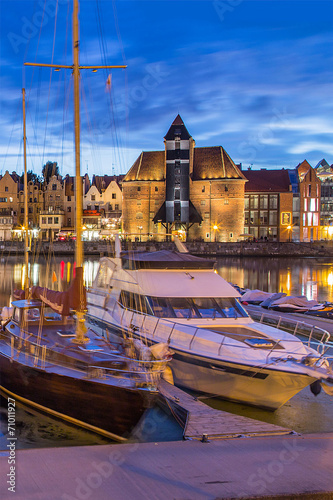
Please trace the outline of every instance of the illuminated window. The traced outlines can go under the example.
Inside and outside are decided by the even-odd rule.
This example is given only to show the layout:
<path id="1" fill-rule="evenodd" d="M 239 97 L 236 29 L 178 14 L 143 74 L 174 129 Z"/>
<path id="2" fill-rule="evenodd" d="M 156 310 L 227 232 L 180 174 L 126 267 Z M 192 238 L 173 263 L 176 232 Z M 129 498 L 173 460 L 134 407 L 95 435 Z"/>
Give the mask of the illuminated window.
<path id="1" fill-rule="evenodd" d="M 269 200 L 269 208 L 272 209 L 277 209 L 277 203 L 278 199 L 277 195 L 270 195 Z"/>
<path id="2" fill-rule="evenodd" d="M 269 214 L 269 224 L 273 226 L 277 225 L 277 211 L 270 211 Z"/>
<path id="3" fill-rule="evenodd" d="M 311 226 L 312 226 L 312 213 L 310 212 L 307 213 L 307 218 L 308 224 L 306 225 Z"/>
<path id="4" fill-rule="evenodd" d="M 313 216 L 313 226 L 318 226 L 319 224 L 318 225 L 319 216 L 318 218 L 318 213 L 314 213 Z"/>
<path id="5" fill-rule="evenodd" d="M 307 200 L 305 197 L 304 202 L 304 211 L 307 211 Z"/>
<path id="6" fill-rule="evenodd" d="M 316 211 L 316 200 L 315 198 L 311 198 L 310 201 L 310 211 L 312 212 Z"/>
<path id="7" fill-rule="evenodd" d="M 259 199 L 258 195 L 254 195 L 250 197 L 250 200 L 251 208 L 256 209 L 258 208 L 258 199 Z"/>
<path id="8" fill-rule="evenodd" d="M 268 195 L 261 195 L 260 198 L 260 208 L 263 209 L 267 209 L 268 207 Z"/>

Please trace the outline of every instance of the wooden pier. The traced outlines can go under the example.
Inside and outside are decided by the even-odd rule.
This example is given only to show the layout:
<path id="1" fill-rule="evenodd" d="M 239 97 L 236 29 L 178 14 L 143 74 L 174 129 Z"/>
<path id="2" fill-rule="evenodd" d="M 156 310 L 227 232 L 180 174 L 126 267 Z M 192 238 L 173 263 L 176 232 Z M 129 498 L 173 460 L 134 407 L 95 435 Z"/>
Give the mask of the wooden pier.
<path id="1" fill-rule="evenodd" d="M 204 440 L 221 439 L 239 437 L 285 435 L 292 433 L 292 430 L 271 424 L 249 418 L 214 409 L 200 401 L 191 395 L 161 379 L 159 389 L 161 394 L 162 404 L 164 398 L 164 403 L 168 405 L 171 411 L 184 428 L 183 438 L 189 440 Z"/>

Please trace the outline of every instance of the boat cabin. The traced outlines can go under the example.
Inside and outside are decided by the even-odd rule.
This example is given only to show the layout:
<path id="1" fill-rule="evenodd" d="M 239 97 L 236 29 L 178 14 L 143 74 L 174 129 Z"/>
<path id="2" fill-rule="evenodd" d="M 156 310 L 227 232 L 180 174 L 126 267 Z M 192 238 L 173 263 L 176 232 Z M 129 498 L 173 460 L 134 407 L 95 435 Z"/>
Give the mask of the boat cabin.
<path id="1" fill-rule="evenodd" d="M 61 324 L 64 322 L 64 318 L 58 313 L 40 301 L 35 300 L 31 301 L 27 300 L 19 300 L 12 302 L 13 310 L 12 320 L 19 326 L 28 324 L 33 325 L 44 325 L 52 323 L 53 324 Z"/>

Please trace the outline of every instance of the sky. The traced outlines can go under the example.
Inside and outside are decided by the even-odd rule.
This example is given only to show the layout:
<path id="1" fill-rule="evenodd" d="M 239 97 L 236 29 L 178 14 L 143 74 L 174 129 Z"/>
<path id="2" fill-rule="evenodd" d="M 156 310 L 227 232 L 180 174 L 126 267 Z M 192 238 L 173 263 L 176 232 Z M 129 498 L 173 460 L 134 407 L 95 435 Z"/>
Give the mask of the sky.
<path id="1" fill-rule="evenodd" d="M 306 158 L 313 167 L 323 158 L 333 164 L 333 1 L 272 0 L 80 0 L 80 65 L 108 64 L 127 65 L 127 69 L 89 70 L 81 70 L 81 173 L 102 175 L 126 173 L 142 151 L 164 149 L 163 139 L 178 112 L 198 147 L 222 146 L 236 163 L 242 163 L 243 168 L 294 168 Z M 70 70 L 57 71 L 23 66 L 24 62 L 72 64 L 71 33 L 72 4 L 64 0 L 0 0 L 1 37 L 0 56 L 0 174 L 23 171 L 22 86 L 26 88 L 27 167 L 39 175 L 46 161 L 57 161 L 62 175 L 74 174 L 73 145 L 73 84 Z M 106 84 L 110 74 L 111 86 Z"/>

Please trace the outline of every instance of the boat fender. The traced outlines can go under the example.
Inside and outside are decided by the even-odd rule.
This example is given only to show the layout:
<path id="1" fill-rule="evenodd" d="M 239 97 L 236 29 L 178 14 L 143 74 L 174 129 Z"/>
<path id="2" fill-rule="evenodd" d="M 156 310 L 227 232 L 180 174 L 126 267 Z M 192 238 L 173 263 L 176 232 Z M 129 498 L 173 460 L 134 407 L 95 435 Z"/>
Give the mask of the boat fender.
<path id="1" fill-rule="evenodd" d="M 319 380 L 317 380 L 311 384 L 310 387 L 311 392 L 316 396 L 321 393 L 321 381 Z"/>
<path id="2" fill-rule="evenodd" d="M 2 321 L 6 321 L 12 317 L 13 311 L 13 307 L 6 307 L 6 306 L 2 308 L 1 313 L 1 317 Z"/>
<path id="3" fill-rule="evenodd" d="M 325 393 L 329 395 L 329 396 L 333 396 L 333 385 L 329 385 L 323 382 L 321 382 L 321 385 Z"/>

